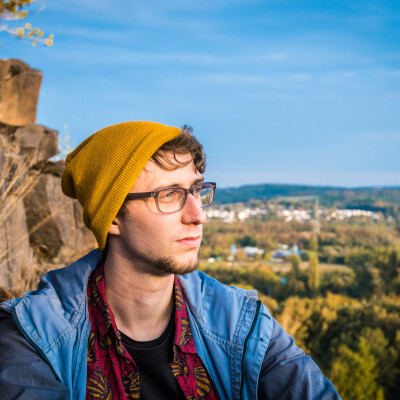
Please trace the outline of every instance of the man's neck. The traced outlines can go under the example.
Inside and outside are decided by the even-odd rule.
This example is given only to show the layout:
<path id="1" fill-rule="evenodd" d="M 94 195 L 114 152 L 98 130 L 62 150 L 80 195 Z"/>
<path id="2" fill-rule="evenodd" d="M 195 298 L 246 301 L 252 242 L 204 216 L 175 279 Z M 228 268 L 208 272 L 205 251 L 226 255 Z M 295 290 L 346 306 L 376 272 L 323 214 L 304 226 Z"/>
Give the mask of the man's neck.
<path id="1" fill-rule="evenodd" d="M 149 273 L 140 268 L 136 268 L 132 263 L 113 255 L 109 253 L 106 258 L 104 270 L 105 276 L 105 285 L 107 301 L 114 315 L 117 327 L 121 331 L 128 336 L 135 340 L 142 341 L 148 341 L 158 338 L 163 332 L 167 326 L 172 314 L 174 301 L 173 291 L 174 275 L 157 275 Z"/>

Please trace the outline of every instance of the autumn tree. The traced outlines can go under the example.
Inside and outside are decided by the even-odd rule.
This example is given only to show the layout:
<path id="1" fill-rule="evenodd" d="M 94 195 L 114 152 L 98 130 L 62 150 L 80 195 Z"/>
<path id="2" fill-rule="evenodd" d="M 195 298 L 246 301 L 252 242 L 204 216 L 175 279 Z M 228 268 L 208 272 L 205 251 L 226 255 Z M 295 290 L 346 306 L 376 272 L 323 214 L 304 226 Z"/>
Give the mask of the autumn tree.
<path id="1" fill-rule="evenodd" d="M 52 46 L 54 34 L 51 34 L 45 37 L 44 32 L 38 28 L 33 26 L 27 21 L 24 25 L 14 26 L 12 27 L 8 24 L 17 21 L 21 21 L 28 17 L 32 4 L 38 1 L 36 0 L 0 0 L 0 31 L 4 31 L 21 39 L 29 40 L 34 47 L 37 43 L 41 43 L 47 46 Z"/>
<path id="2" fill-rule="evenodd" d="M 320 280 L 319 270 L 318 265 L 319 262 L 317 254 L 314 252 L 309 252 L 309 257 L 308 278 L 308 286 L 310 291 L 314 294 L 316 294 L 319 288 Z"/>
<path id="3" fill-rule="evenodd" d="M 318 238 L 315 234 L 309 241 L 308 245 L 310 250 L 315 252 L 318 251 Z"/>
<path id="4" fill-rule="evenodd" d="M 389 287 L 393 280 L 398 276 L 400 269 L 400 254 L 398 250 L 394 248 L 390 248 L 380 247 L 375 250 L 373 258 L 373 263 L 376 268 L 378 268 L 380 276 L 384 283 Z"/>
<path id="5" fill-rule="evenodd" d="M 300 267 L 301 259 L 298 254 L 294 254 L 289 256 L 289 260 L 291 264 L 293 273 L 296 278 L 298 278 L 300 273 Z"/>
<path id="6" fill-rule="evenodd" d="M 257 242 L 256 238 L 253 235 L 247 234 L 243 236 L 238 238 L 237 241 L 238 245 L 244 247 L 248 246 L 253 247 L 257 246 Z"/>
<path id="7" fill-rule="evenodd" d="M 369 267 L 363 266 L 353 267 L 356 276 L 353 284 L 349 287 L 347 291 L 349 295 L 360 298 L 369 297 L 373 294 L 374 290 L 374 281 L 373 276 L 371 271 Z"/>
<path id="8" fill-rule="evenodd" d="M 377 362 L 371 351 L 370 345 L 364 337 L 360 337 L 358 348 L 354 351 L 344 345 L 339 346 L 338 355 L 333 362 L 330 379 L 334 382 L 335 386 L 342 398 L 349 400 L 384 400 L 384 393 L 383 388 L 377 383 L 378 373 Z"/>

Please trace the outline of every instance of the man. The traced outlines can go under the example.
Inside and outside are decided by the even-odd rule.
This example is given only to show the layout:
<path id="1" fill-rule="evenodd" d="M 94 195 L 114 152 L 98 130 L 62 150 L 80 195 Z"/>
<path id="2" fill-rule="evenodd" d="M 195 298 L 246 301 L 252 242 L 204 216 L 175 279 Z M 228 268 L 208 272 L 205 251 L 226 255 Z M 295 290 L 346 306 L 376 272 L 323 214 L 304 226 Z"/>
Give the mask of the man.
<path id="1" fill-rule="evenodd" d="M 92 135 L 68 155 L 62 181 L 62 189 L 66 195 L 78 199 L 82 205 L 84 222 L 96 237 L 99 248 L 68 267 L 50 272 L 42 278 L 37 291 L 28 293 L 22 298 L 3 303 L 0 308 L 0 399 L 257 399 L 328 399 L 339 399 L 338 394 L 316 365 L 282 329 L 256 297 L 255 292 L 225 286 L 196 270 L 205 214 L 203 208 L 212 204 L 216 184 L 204 182 L 205 158 L 202 147 L 187 128 L 179 129 L 149 122 L 128 122 L 107 127 Z"/>

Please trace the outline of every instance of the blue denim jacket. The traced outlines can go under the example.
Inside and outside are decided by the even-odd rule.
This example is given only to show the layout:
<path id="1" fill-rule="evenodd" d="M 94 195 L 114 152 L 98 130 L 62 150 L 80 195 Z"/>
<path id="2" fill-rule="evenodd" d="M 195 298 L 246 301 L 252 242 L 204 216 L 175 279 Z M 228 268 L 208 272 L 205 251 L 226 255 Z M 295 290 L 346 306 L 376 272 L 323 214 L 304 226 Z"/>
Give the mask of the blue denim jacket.
<path id="1" fill-rule="evenodd" d="M 311 358 L 295 345 L 293 339 L 287 335 L 272 317 L 266 307 L 257 300 L 256 292 L 225 286 L 201 272 L 196 272 L 179 277 L 188 309 L 190 322 L 197 352 L 208 371 L 221 399 L 243 400 L 260 398 L 265 399 L 340 399 L 332 384 L 323 375 Z M 62 388 L 68 388 L 69 398 L 83 400 L 86 394 L 87 346 L 90 324 L 88 313 L 86 290 L 89 276 L 101 260 L 101 252 L 94 250 L 68 267 L 48 272 L 40 281 L 38 290 L 29 292 L 22 298 L 11 300 L 0 305 L 1 309 L 12 315 L 14 323 L 29 345 L 47 364 L 57 379 L 51 382 L 46 375 L 45 386 L 33 388 L 43 377 L 37 378 L 37 370 L 19 367 L 23 362 L 22 346 L 17 346 L 8 352 L 1 352 L 2 348 L 9 346 L 2 335 L 0 322 L 0 391 L 19 385 L 28 398 L 66 398 Z M 47 395 L 52 385 L 59 395 Z M 18 357 L 18 348 L 21 348 L 21 358 Z M 50 374 L 42 367 L 43 375 Z M 33 392 L 39 397 L 32 397 Z"/>

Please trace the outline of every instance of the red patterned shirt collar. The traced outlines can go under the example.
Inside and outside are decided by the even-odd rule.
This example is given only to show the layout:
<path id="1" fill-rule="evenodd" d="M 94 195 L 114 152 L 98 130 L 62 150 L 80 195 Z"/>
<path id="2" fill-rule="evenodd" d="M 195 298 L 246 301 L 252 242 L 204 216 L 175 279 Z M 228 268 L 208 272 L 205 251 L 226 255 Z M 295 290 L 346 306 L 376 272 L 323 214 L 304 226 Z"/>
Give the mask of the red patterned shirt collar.
<path id="1" fill-rule="evenodd" d="M 101 313 L 95 313 L 96 321 L 95 325 L 98 331 L 99 337 L 103 337 L 107 333 L 110 328 L 112 328 L 114 332 L 119 334 L 113 313 L 107 302 L 106 297 L 105 285 L 104 272 L 104 263 L 102 263 L 96 270 L 93 277 L 91 281 L 91 294 L 89 300 L 90 304 L 101 310 Z"/>
<path id="2" fill-rule="evenodd" d="M 195 344 L 193 339 L 189 322 L 188 314 L 182 291 L 181 287 L 178 280 L 175 275 L 174 281 L 175 303 L 175 331 L 174 344 L 179 347 L 182 352 L 187 353 L 196 354 Z"/>

